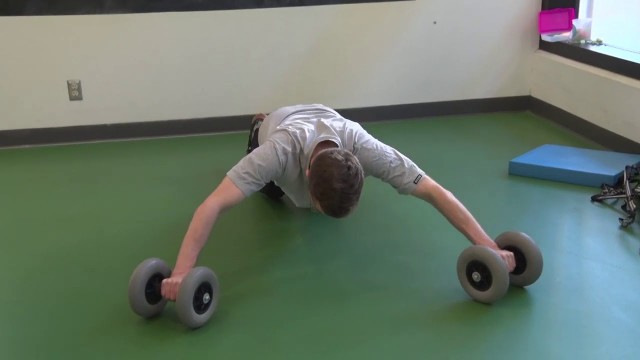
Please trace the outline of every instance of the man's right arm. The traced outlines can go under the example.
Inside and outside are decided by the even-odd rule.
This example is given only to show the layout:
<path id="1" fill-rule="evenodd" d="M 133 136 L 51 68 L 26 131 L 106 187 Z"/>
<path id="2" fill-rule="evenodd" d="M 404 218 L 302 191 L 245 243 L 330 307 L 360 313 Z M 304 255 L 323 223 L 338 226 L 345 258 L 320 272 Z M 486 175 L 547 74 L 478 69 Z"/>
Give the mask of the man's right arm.
<path id="1" fill-rule="evenodd" d="M 172 273 L 170 278 L 164 280 L 162 284 L 162 296 L 170 300 L 175 301 L 180 284 L 188 272 L 195 266 L 199 254 L 206 243 L 210 233 L 218 217 L 221 213 L 242 201 L 245 197 L 242 191 L 226 176 L 219 185 L 196 210 L 183 241 L 177 258 L 176 265 Z"/>

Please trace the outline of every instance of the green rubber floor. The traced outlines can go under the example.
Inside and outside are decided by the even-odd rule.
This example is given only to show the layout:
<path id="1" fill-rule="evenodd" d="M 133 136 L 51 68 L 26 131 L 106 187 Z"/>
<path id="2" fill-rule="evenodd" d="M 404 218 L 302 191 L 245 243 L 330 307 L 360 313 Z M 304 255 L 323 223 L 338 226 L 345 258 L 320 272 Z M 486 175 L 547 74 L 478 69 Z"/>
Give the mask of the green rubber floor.
<path id="1" fill-rule="evenodd" d="M 599 147 L 528 112 L 446 117 L 364 124 L 371 133 L 410 156 L 437 180 L 456 193 L 493 237 L 510 228 L 531 234 L 544 253 L 545 265 L 542 277 L 528 289 L 511 289 L 505 298 L 491 306 L 473 302 L 462 289 L 456 277 L 456 259 L 469 243 L 426 203 L 397 193 L 389 186 L 369 177 L 360 207 L 350 218 L 338 220 L 272 203 L 256 195 L 224 215 L 217 224 L 198 264 L 210 266 L 220 277 L 222 293 L 219 308 L 209 324 L 196 331 L 186 330 L 179 322 L 172 302 L 161 317 L 148 322 L 131 313 L 127 300 L 127 283 L 133 268 L 146 257 L 162 257 L 172 264 L 194 210 L 242 154 L 247 141 L 245 133 L 0 150 L 0 245 L 0 359 L 428 359 L 637 359 L 640 334 L 640 242 L 636 223 L 624 230 L 618 227 L 619 205 L 592 204 L 589 197 L 600 190 L 507 175 L 508 160 L 545 143 Z"/>

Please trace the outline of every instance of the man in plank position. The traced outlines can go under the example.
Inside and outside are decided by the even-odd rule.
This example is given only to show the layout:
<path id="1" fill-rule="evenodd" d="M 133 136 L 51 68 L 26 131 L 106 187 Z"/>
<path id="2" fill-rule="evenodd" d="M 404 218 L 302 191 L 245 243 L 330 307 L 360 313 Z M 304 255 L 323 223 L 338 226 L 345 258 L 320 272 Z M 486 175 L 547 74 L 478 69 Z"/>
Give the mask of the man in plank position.
<path id="1" fill-rule="evenodd" d="M 515 259 L 513 253 L 499 249 L 461 202 L 449 191 L 433 180 L 412 161 L 397 150 L 381 142 L 368 133 L 357 123 L 343 117 L 336 111 L 323 105 L 313 104 L 282 107 L 267 115 L 259 114 L 253 118 L 250 130 L 247 153 L 235 166 L 230 169 L 222 181 L 196 210 L 181 245 L 173 273 L 162 284 L 162 295 L 169 300 L 175 300 L 182 279 L 195 265 L 199 254 L 220 214 L 258 191 L 275 200 L 287 195 L 296 207 L 313 208 L 322 213 L 335 218 L 343 218 L 353 212 L 359 201 L 365 176 L 373 176 L 391 185 L 400 194 L 414 196 L 431 204 L 459 231 L 473 244 L 486 246 L 497 252 L 507 265 L 509 272 L 515 268 Z"/>

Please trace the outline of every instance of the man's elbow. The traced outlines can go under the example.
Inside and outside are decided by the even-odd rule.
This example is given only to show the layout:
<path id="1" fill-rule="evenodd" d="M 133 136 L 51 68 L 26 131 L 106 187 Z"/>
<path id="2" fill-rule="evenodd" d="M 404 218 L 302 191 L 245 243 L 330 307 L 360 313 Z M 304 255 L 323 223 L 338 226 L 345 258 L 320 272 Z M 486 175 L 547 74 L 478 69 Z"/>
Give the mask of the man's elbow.
<path id="1" fill-rule="evenodd" d="M 207 199 L 207 200 L 200 204 L 196 209 L 194 215 L 197 217 L 204 217 L 208 218 L 209 217 L 216 216 L 221 210 L 220 206 L 214 201 Z"/>
<path id="2" fill-rule="evenodd" d="M 438 202 L 451 196 L 451 192 L 446 189 L 436 182 L 428 178 L 422 180 L 418 185 L 414 191 L 414 196 L 415 196 L 429 203 L 434 204 Z"/>
<path id="3" fill-rule="evenodd" d="M 220 213 L 225 209 L 224 203 L 222 197 L 214 192 L 197 207 L 195 211 L 196 215 L 201 215 L 207 217 L 217 216 Z"/>

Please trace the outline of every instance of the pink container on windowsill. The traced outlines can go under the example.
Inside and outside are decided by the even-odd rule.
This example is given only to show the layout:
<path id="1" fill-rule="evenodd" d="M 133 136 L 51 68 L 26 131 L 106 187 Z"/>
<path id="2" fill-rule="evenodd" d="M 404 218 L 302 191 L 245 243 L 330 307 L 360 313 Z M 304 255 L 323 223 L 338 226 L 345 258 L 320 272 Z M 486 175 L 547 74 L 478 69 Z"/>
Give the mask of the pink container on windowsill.
<path id="1" fill-rule="evenodd" d="M 572 30 L 572 22 L 575 17 L 575 8 L 557 8 L 559 9 L 544 10 L 539 13 L 539 19 L 538 23 L 539 27 L 539 33 L 541 34 L 560 33 Z"/>

